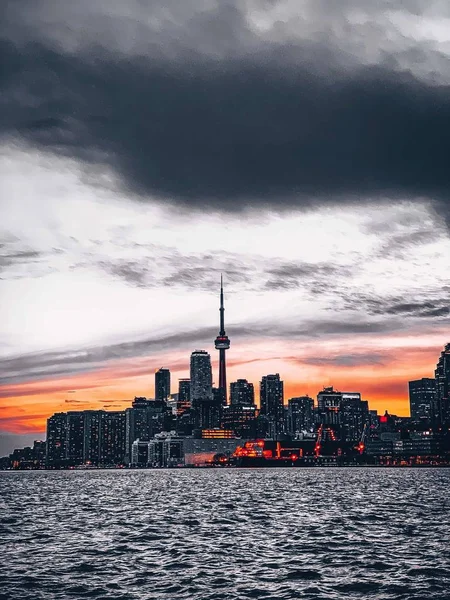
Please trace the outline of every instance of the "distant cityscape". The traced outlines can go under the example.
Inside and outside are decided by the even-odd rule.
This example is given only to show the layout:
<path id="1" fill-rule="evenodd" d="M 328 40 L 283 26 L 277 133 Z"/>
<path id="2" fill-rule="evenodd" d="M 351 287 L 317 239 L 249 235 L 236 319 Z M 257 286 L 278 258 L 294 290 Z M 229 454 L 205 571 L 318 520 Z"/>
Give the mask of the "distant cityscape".
<path id="1" fill-rule="evenodd" d="M 307 395 L 284 400 L 284 384 L 278 373 L 262 376 L 259 387 L 259 408 L 256 403 L 254 385 L 245 379 L 238 379 L 227 386 L 226 355 L 231 343 L 225 329 L 223 282 L 220 278 L 220 327 L 214 344 L 219 353 L 218 387 L 214 387 L 210 353 L 204 350 L 194 350 L 190 357 L 190 379 L 178 379 L 177 393 L 172 393 L 171 371 L 164 367 L 155 372 L 155 398 L 135 397 L 129 408 L 122 411 L 89 410 L 54 413 L 47 421 L 46 441 L 35 441 L 33 446 L 15 450 L 12 454 L 0 459 L 0 468 L 17 470 L 40 469 L 62 469 L 269 466 L 450 466 L 450 343 L 446 344 L 437 361 L 434 377 L 417 379 L 409 382 L 410 417 L 399 417 L 386 412 L 380 416 L 356 391 L 337 391 L 331 386 L 319 391 L 315 400 Z"/>

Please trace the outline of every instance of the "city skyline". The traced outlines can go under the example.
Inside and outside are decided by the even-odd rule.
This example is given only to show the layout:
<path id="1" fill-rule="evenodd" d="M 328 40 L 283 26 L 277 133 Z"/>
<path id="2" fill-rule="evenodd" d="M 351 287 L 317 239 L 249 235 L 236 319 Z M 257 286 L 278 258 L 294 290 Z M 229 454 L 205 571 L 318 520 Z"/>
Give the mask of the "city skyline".
<path id="1" fill-rule="evenodd" d="M 254 393 L 254 384 L 246 379 L 239 378 L 231 382 L 225 392 L 221 386 L 227 382 L 224 350 L 230 347 L 229 339 L 225 332 L 223 274 L 220 278 L 219 312 L 220 316 L 219 334 L 214 341 L 214 348 L 219 350 L 219 358 L 217 362 L 218 376 L 218 386 L 214 379 L 213 366 L 210 354 L 205 350 L 195 350 L 191 353 L 189 378 L 178 377 L 178 391 L 174 393 L 170 386 L 175 384 L 169 367 L 161 367 L 154 371 L 153 399 L 165 403 L 171 398 L 180 396 L 181 403 L 177 406 L 184 406 L 185 383 L 188 383 L 188 394 L 191 400 L 197 398 L 191 405 L 200 416 L 198 423 L 201 428 L 221 427 L 222 423 L 235 419 L 240 420 L 239 413 L 233 412 L 233 398 L 240 398 L 237 404 L 248 405 L 249 400 L 245 400 L 250 385 L 252 398 Z M 292 419 L 289 415 L 291 403 L 306 397 L 314 408 L 316 396 L 319 409 L 321 405 L 320 396 L 329 390 L 339 395 L 343 394 L 347 397 L 356 396 L 367 405 L 367 400 L 362 397 L 361 392 L 355 393 L 353 387 L 345 392 L 325 386 L 310 396 L 310 391 L 295 395 L 284 396 L 284 382 L 277 373 L 260 376 L 259 385 L 259 399 L 254 400 L 254 408 L 258 410 L 262 416 L 273 413 L 274 424 L 268 427 L 267 433 L 276 437 Z M 421 416 L 431 423 L 435 400 L 430 400 L 435 394 L 434 379 L 416 377 L 408 383 L 408 413 L 415 418 Z M 118 402 L 103 404 L 102 408 L 90 405 L 82 407 L 78 401 L 71 412 L 89 411 L 99 414 L 109 410 L 111 418 L 120 413 L 125 417 L 123 410 L 130 401 L 126 400 L 123 404 Z M 444 382 L 448 376 L 448 354 L 450 343 L 441 352 L 435 371 L 436 381 Z M 0 454 L 16 445 L 21 435 L 3 441 Z M 54 415 L 63 414 L 71 415 L 70 407 L 63 406 L 62 410 Z M 228 416 L 221 416 L 223 403 L 229 407 Z M 141 400 L 146 401 L 146 395 L 136 396 L 133 405 Z M 447 388 L 441 388 L 441 395 L 447 394 Z M 430 394 L 428 382 L 432 382 L 433 386 Z M 31 442 L 22 436 L 25 445 Z M 131 447 L 128 447 L 127 456 L 131 456 Z M 378 407 L 372 405 L 371 410 L 378 411 Z M 236 395 L 239 385 L 242 392 Z M 48 429 L 49 414 L 46 419 Z M 74 389 L 68 393 L 77 393 Z M 287 409 L 288 413 L 284 412 L 283 407 Z"/>
<path id="2" fill-rule="evenodd" d="M 172 377 L 172 385 L 176 384 L 174 379 L 181 380 L 185 379 L 186 370 L 180 371 L 173 371 L 170 366 L 161 366 L 153 372 L 153 376 L 148 379 L 150 394 L 146 393 L 142 389 L 133 391 L 132 396 L 143 397 L 152 397 L 158 399 L 158 386 L 163 386 L 164 393 L 160 390 L 159 394 L 164 395 L 170 387 L 170 382 Z M 110 401 L 109 399 L 104 400 L 100 400 L 101 406 L 88 399 L 84 402 L 77 396 L 81 395 L 75 390 L 70 390 L 65 394 L 70 395 L 70 399 L 66 398 L 60 408 L 59 411 L 76 410 L 122 410 L 130 403 L 130 398 Z M 220 391 L 221 369 L 221 356 L 224 351 L 221 347 L 220 341 L 226 338 L 226 345 L 228 350 L 229 342 L 225 332 L 224 319 L 223 273 L 220 276 L 220 300 L 219 307 L 220 319 L 219 334 L 214 341 L 214 348 L 219 350 L 219 359 L 214 360 L 214 353 L 212 353 L 213 361 L 207 353 L 212 369 L 212 379 L 211 384 L 216 386 Z M 287 386 L 287 393 L 284 397 L 284 403 L 286 407 L 288 398 L 294 398 L 300 396 L 311 396 L 315 398 L 322 388 L 329 386 L 336 386 L 336 381 L 347 381 L 346 379 L 341 379 L 336 376 L 333 382 L 329 380 L 319 388 L 313 389 L 314 384 L 304 385 L 296 383 Z M 36 429 L 36 433 L 20 436 L 12 436 L 3 445 L 10 448 L 20 440 L 28 441 L 37 437 L 40 432 Z M 391 403 L 382 397 L 377 403 L 377 400 L 371 402 L 372 408 L 381 412 L 385 410 L 390 410 L 394 412 L 389 405 Z M 260 375 L 256 381 L 250 382 L 254 385 L 260 385 L 269 377 L 273 377 L 273 375 Z M 336 389 L 346 389 L 351 390 L 358 389 L 356 382 L 348 381 L 348 383 L 347 388 L 337 385 Z M 407 395 L 406 403 L 407 401 L 406 414 L 410 413 L 410 404 L 409 395 Z M 236 372 L 237 365 L 231 360 L 231 368 L 232 372 Z M 199 351 L 194 351 L 191 356 L 191 373 L 192 371 L 192 357 L 196 352 L 205 353 L 209 351 L 201 350 Z M 255 361 L 258 362 L 264 362 L 269 366 L 273 361 L 269 358 L 265 361 Z M 45 414 L 41 416 L 45 423 L 50 414 Z M 408 388 L 411 382 L 403 382 L 408 393 Z M 421 374 L 415 375 L 410 379 L 419 379 Z M 226 392 L 226 398 L 230 393 L 230 384 Z M 256 405 L 259 409 L 259 396 L 257 396 Z M 398 416 L 406 416 L 401 410 Z M 368 399 L 367 394 L 362 392 L 364 398 Z M 238 381 L 242 377 L 238 377 L 234 382 Z M 241 375 L 248 377 L 242 371 Z M 172 376 L 177 373 L 177 378 Z M 157 382 L 159 376 L 160 383 Z M 216 344 L 219 339 L 219 345 Z M 153 378 L 154 384 L 151 383 Z M 242 368 L 239 364 L 238 368 Z M 325 368 L 329 370 L 329 366 Z M 271 372 L 275 372 L 273 368 Z"/>
<path id="3" fill-rule="evenodd" d="M 51 469 L 227 467 L 258 466 L 262 467 L 355 466 L 441 466 L 449 464 L 450 401 L 450 343 L 446 343 L 436 362 L 435 377 L 409 381 L 409 396 L 411 416 L 407 418 L 387 413 L 379 415 L 358 392 L 336 390 L 330 385 L 317 393 L 317 402 L 308 395 L 286 399 L 284 395 L 284 383 L 279 373 L 262 376 L 259 387 L 259 407 L 255 400 L 254 386 L 244 378 L 230 383 L 230 403 L 226 402 L 222 387 L 213 387 L 211 355 L 204 350 L 193 350 L 190 359 L 190 378 L 178 380 L 178 392 L 171 394 L 171 376 L 169 368 L 160 368 L 155 373 L 156 398 L 136 397 L 125 410 L 71 410 L 56 412 L 46 420 L 46 441 L 34 440 L 33 445 L 17 448 L 7 456 L 1 457 L 1 470 Z M 220 300 L 222 331 L 223 327 L 223 289 L 221 280 Z"/>

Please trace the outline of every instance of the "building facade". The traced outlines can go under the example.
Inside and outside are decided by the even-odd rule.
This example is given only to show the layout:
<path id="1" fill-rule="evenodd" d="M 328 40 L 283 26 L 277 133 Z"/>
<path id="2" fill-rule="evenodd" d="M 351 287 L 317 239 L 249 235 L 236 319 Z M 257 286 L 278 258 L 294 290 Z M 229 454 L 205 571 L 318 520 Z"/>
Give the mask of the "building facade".
<path id="1" fill-rule="evenodd" d="M 412 421 L 417 424 L 422 423 L 426 425 L 432 423 L 436 414 L 436 380 L 432 378 L 422 378 L 422 379 L 410 381 L 408 385 L 409 389 L 410 412 Z"/>
<path id="2" fill-rule="evenodd" d="M 284 404 L 284 385 L 278 373 L 276 374 L 270 374 L 262 377 L 260 384 L 260 413 L 267 418 L 269 432 L 268 433 L 269 437 L 276 439 L 285 433 Z"/>
<path id="3" fill-rule="evenodd" d="M 440 356 L 435 370 L 436 400 L 436 425 L 440 427 L 446 427 L 450 426 L 450 342 L 444 348 Z"/>
<path id="4" fill-rule="evenodd" d="M 230 384 L 230 405 L 251 406 L 255 404 L 254 387 L 253 383 L 248 382 L 246 379 L 238 379 L 237 381 Z"/>
<path id="5" fill-rule="evenodd" d="M 171 379 L 170 370 L 166 368 L 161 368 L 155 372 L 155 400 L 167 401 L 170 395 L 171 387 Z"/>
<path id="6" fill-rule="evenodd" d="M 67 429 L 67 413 L 56 413 L 47 420 L 46 447 L 46 466 L 49 468 L 58 468 L 64 465 L 66 461 Z"/>
<path id="7" fill-rule="evenodd" d="M 295 397 L 288 400 L 287 413 L 287 433 L 293 437 L 297 437 L 301 432 L 310 431 L 314 426 L 314 400 L 308 396 L 302 396 L 300 397 Z"/>
<path id="8" fill-rule="evenodd" d="M 104 466 L 112 466 L 124 464 L 125 460 L 126 421 L 125 411 L 103 411 L 101 416 L 100 427 L 100 464 Z"/>

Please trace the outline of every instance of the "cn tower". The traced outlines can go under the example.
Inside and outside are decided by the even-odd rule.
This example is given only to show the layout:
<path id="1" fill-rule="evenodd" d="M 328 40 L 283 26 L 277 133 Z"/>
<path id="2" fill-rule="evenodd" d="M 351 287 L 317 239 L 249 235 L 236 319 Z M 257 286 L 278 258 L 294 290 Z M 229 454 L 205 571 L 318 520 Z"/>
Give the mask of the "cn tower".
<path id="1" fill-rule="evenodd" d="M 220 330 L 218 335 L 215 340 L 215 347 L 219 352 L 219 388 L 221 391 L 224 404 L 227 404 L 227 393 L 226 370 L 226 359 L 225 352 L 230 348 L 230 341 L 225 331 L 224 318 L 224 311 L 223 284 L 223 279 L 221 274 L 220 299 Z"/>

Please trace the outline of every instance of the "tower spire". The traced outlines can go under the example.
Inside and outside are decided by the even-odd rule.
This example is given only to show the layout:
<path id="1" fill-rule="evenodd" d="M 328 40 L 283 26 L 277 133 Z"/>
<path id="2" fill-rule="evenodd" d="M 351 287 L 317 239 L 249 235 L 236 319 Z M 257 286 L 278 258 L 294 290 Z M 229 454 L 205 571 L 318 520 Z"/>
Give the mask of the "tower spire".
<path id="1" fill-rule="evenodd" d="M 221 273 L 220 288 L 220 328 L 219 335 L 224 336 L 226 335 L 224 323 L 224 307 L 223 286 L 223 276 Z"/>
<path id="2" fill-rule="evenodd" d="M 224 317 L 224 305 L 223 282 L 223 276 L 221 273 L 220 284 L 220 327 L 219 334 L 215 340 L 215 347 L 219 352 L 219 388 L 225 405 L 227 402 L 227 393 L 226 370 L 226 361 L 225 352 L 230 348 L 230 342 L 225 330 Z"/>

